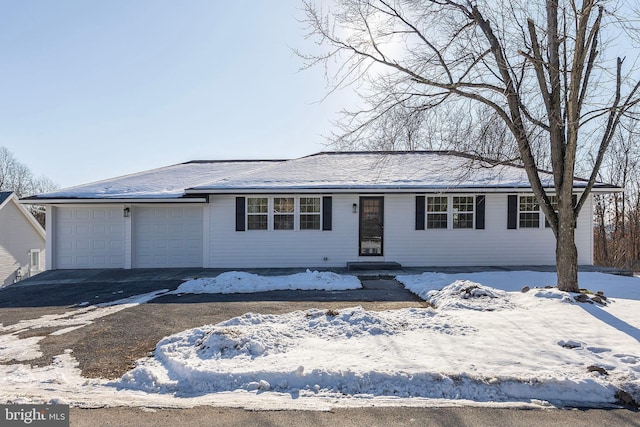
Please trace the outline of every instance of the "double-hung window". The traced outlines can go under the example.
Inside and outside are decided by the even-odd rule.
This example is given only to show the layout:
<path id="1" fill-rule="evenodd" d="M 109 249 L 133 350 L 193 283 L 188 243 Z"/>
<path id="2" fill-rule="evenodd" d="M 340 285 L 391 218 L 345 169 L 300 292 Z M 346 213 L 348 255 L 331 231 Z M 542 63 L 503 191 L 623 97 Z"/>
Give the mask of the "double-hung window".
<path id="1" fill-rule="evenodd" d="M 426 217 L 427 219 L 426 224 L 428 229 L 447 229 L 448 225 L 448 197 L 444 196 L 439 196 L 435 197 L 429 196 L 426 201 Z"/>
<path id="2" fill-rule="evenodd" d="M 321 222 L 321 199 L 318 197 L 300 197 L 299 202 L 299 207 L 300 215 L 299 224 L 300 230 L 320 230 Z"/>
<path id="3" fill-rule="evenodd" d="M 416 195 L 415 230 L 436 229 L 452 229 L 481 230 L 485 229 L 485 195 L 461 195 L 439 196 Z M 514 224 L 516 220 L 514 216 Z"/>
<path id="4" fill-rule="evenodd" d="M 540 208 L 535 196 L 520 196 L 519 203 L 519 228 L 540 228 Z"/>
<path id="5" fill-rule="evenodd" d="M 322 220 L 321 215 L 322 210 L 321 197 L 289 197 L 274 196 L 270 197 L 246 197 L 246 220 L 247 230 L 320 230 L 322 225 Z"/>
<path id="6" fill-rule="evenodd" d="M 274 230 L 294 230 L 294 225 L 295 209 L 293 197 L 275 197 L 273 200 L 273 220 Z"/>
<path id="7" fill-rule="evenodd" d="M 474 229 L 474 211 L 475 201 L 473 196 L 452 196 L 453 228 L 456 229 Z"/>
<path id="8" fill-rule="evenodd" d="M 264 197 L 251 198 L 247 198 L 247 230 L 268 230 L 268 225 L 269 212 L 268 207 L 268 198 Z"/>

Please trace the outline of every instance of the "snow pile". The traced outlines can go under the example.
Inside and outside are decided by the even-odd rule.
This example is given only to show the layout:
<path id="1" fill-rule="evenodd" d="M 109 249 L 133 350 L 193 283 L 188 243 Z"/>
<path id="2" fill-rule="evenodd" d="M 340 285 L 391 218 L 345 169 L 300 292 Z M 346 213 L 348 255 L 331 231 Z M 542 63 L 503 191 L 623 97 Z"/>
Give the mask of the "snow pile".
<path id="1" fill-rule="evenodd" d="M 431 330 L 446 334 L 463 333 L 469 329 L 451 330 L 442 321 L 433 318 L 433 309 L 406 309 L 398 311 L 370 312 L 358 307 L 338 311 L 314 309 L 294 312 L 284 315 L 265 315 L 249 313 L 218 324 L 192 329 L 166 338 L 158 343 L 153 358 L 139 360 L 135 368 L 123 376 L 118 386 L 151 392 L 178 393 L 183 396 L 239 389 L 255 390 L 255 384 L 266 383 L 271 387 L 288 392 L 314 388 L 316 384 L 322 383 L 321 388 L 336 388 L 332 381 L 346 382 L 344 376 L 350 377 L 358 371 L 359 359 L 344 356 L 350 352 L 368 352 L 374 349 L 367 348 L 367 342 L 373 338 L 378 340 L 401 333 Z M 345 389 L 363 391 L 356 386 L 342 383 L 341 389 Z M 310 362 L 314 369 L 307 372 L 301 363 Z"/>
<path id="2" fill-rule="evenodd" d="M 225 272 L 213 278 L 201 278 L 190 280 L 182 284 L 172 293 L 177 294 L 191 293 L 195 294 L 202 293 L 250 293 L 280 290 L 342 290 L 357 289 L 363 287 L 357 277 L 349 275 L 341 275 L 331 272 L 323 272 L 306 270 L 306 272 L 283 276 L 264 276 L 238 271 Z"/>
<path id="3" fill-rule="evenodd" d="M 636 402 L 640 401 L 640 279 L 589 273 L 580 275 L 581 286 L 607 294 L 607 305 L 576 303 L 570 294 L 546 287 L 556 281 L 552 273 L 512 272 L 462 274 L 427 274 L 400 278 L 417 293 L 429 296 L 438 308 L 414 308 L 377 312 L 356 307 L 337 310 L 307 310 L 278 315 L 249 313 L 218 323 L 176 333 L 159 341 L 152 356 L 137 360 L 135 367 L 116 381 L 83 378 L 70 350 L 56 357 L 52 365 L 41 367 L 6 361 L 23 351 L 37 350 L 38 340 L 18 339 L 19 332 L 53 324 L 58 332 L 85 325 L 89 317 L 107 313 L 116 306 L 93 307 L 50 317 L 43 317 L 0 328 L 0 345 L 6 353 L 5 364 L 0 363 L 0 403 L 58 402 L 81 406 L 120 406 L 187 407 L 199 405 L 229 406 L 256 409 L 299 409 L 322 410 L 343 407 L 380 406 L 437 406 L 462 404 L 529 407 L 554 405 L 601 406 L 617 402 L 623 392 Z M 145 301 L 161 292 L 134 297 L 128 301 Z M 525 284 L 532 288 L 526 292 L 519 291 Z"/>
<path id="4" fill-rule="evenodd" d="M 514 308 L 506 292 L 488 287 L 477 283 L 466 280 L 457 280 L 439 291 L 429 291 L 426 300 L 439 309 L 443 310 L 458 309 L 469 309 L 483 311 L 490 311 Z"/>

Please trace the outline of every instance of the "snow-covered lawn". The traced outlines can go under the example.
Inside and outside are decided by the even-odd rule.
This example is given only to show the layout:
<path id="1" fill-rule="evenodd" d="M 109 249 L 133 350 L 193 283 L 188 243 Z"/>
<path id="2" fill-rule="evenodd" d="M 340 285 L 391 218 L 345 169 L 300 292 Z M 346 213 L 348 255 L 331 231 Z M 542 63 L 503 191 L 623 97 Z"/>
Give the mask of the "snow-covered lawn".
<path id="1" fill-rule="evenodd" d="M 58 334 L 91 321 L 122 305 L 141 303 L 162 292 L 132 298 L 112 306 L 88 307 L 58 316 L 47 316 L 0 329 L 0 359 L 9 364 L 0 365 L 0 404 L 48 401 L 84 406 L 125 405 L 129 406 L 180 407 L 206 404 L 264 409 L 323 409 L 359 406 L 495 405 L 506 406 L 586 405 L 602 406 L 614 403 L 621 389 L 640 402 L 640 278 L 622 277 L 595 273 L 580 273 L 581 286 L 593 292 L 602 291 L 607 298 L 605 305 L 574 302 L 573 296 L 545 286 L 555 284 L 554 273 L 522 272 L 488 272 L 456 275 L 431 273 L 396 278 L 412 291 L 430 302 L 434 307 L 375 312 L 356 307 L 345 309 L 296 311 L 283 315 L 248 314 L 219 323 L 179 332 L 160 341 L 152 357 L 140 359 L 134 368 L 117 381 L 82 378 L 71 350 L 59 355 L 51 366 L 36 368 L 26 363 L 38 354 L 38 339 L 17 337 L 20 330 L 36 328 L 38 324 L 59 327 Z M 233 291 L 226 281 L 184 284 L 178 292 Z M 239 286 L 238 291 L 274 289 L 268 278 L 251 277 L 251 287 Z M 350 277 L 331 276 L 327 288 L 340 289 L 340 282 L 352 282 Z M 281 283 L 296 283 L 292 278 L 279 278 Z M 242 272 L 228 277 L 247 277 Z M 532 289 L 520 292 L 525 285 Z"/>

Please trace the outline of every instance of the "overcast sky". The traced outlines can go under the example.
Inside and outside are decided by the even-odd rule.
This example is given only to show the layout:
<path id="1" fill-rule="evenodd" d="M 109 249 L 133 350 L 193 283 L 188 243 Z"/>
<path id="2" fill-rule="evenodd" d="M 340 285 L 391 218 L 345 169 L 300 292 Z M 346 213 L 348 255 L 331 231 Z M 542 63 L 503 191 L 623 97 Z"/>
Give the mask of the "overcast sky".
<path id="1" fill-rule="evenodd" d="M 323 70 L 299 71 L 302 61 L 292 53 L 292 48 L 312 49 L 313 45 L 305 41 L 300 0 L 188 0 L 20 0 L 0 2 L 0 146 L 5 146 L 37 175 L 46 176 L 62 187 L 74 185 L 196 159 L 291 158 L 325 150 L 323 135 L 329 134 L 335 114 L 349 101 L 346 93 L 332 96 L 321 104 L 317 102 L 326 92 Z"/>

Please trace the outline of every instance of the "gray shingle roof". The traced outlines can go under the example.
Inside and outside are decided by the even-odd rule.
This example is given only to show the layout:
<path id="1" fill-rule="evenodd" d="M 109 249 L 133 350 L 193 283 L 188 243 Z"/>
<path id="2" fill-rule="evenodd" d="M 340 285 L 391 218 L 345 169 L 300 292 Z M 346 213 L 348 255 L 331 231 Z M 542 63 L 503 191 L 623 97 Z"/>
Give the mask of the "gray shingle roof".
<path id="1" fill-rule="evenodd" d="M 516 165 L 497 163 L 454 152 L 324 152 L 296 159 L 272 161 L 194 161 L 73 187 L 29 198 L 34 199 L 174 199 L 211 193 L 273 192 L 326 191 L 475 191 L 490 190 L 513 191 L 517 189 L 531 189 L 524 168 Z M 540 175 L 543 185 L 548 188 L 554 187 L 551 173 L 541 171 Z M 574 185 L 577 189 L 586 186 L 586 180 L 574 179 Z M 603 184 L 598 184 L 597 188 L 612 188 Z"/>
<path id="2" fill-rule="evenodd" d="M 4 203 L 6 199 L 7 199 L 14 193 L 12 192 L 0 192 L 0 204 Z"/>

